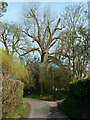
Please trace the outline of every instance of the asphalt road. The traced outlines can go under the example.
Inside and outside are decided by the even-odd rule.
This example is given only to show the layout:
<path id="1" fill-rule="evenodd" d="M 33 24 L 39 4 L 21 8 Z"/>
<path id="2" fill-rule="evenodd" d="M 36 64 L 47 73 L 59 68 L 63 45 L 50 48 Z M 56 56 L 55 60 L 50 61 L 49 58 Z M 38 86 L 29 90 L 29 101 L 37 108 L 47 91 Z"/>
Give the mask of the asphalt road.
<path id="1" fill-rule="evenodd" d="M 45 119 L 50 118 L 62 118 L 70 120 L 68 116 L 61 110 L 58 110 L 57 105 L 57 103 L 58 101 L 44 101 L 35 99 L 25 98 L 23 99 L 30 104 L 31 109 L 29 115 L 28 114 L 27 118 L 47 118 Z M 62 100 L 58 102 L 60 102 L 61 104 Z"/>
<path id="2" fill-rule="evenodd" d="M 29 116 L 28 114 L 28 118 L 48 118 L 48 116 L 50 113 L 50 106 L 46 103 L 40 100 L 34 99 L 25 98 L 23 99 L 31 105 L 31 110 Z"/>

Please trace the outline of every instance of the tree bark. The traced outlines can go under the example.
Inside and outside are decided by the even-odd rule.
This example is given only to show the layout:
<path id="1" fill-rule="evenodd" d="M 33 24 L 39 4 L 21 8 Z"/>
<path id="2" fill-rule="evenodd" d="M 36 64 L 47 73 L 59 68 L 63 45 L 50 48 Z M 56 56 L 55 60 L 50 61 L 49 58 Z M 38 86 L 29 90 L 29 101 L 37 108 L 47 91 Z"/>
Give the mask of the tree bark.
<path id="1" fill-rule="evenodd" d="M 45 94 L 44 93 L 44 84 L 47 78 L 47 72 L 48 60 L 47 62 L 48 58 L 48 52 L 44 52 L 46 53 L 42 53 L 41 58 L 41 63 L 40 76 L 41 90 L 41 95 Z"/>

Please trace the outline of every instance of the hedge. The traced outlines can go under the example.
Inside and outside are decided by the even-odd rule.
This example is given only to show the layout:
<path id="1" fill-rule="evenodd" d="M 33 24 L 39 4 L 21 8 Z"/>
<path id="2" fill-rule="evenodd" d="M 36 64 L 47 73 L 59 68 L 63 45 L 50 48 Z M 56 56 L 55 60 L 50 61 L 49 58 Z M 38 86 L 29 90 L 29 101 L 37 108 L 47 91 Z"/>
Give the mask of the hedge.
<path id="1" fill-rule="evenodd" d="M 2 116 L 2 75 L 0 71 L 0 120 L 1 120 Z"/>
<path id="2" fill-rule="evenodd" d="M 12 78 L 14 78 L 25 81 L 26 82 L 28 82 L 28 72 L 25 66 L 24 65 L 24 64 L 18 57 L 10 55 L 7 55 L 6 51 L 0 48 L 1 56 L 2 57 L 1 60 L 2 60 L 1 63 L 2 67 L 1 65 L 1 70 L 3 74 L 7 74 L 8 75 Z"/>
<path id="3" fill-rule="evenodd" d="M 23 94 L 23 89 L 24 85 L 21 81 L 17 80 L 9 79 L 3 79 L 2 86 L 2 117 L 5 118 L 9 115 L 11 111 L 13 111 L 17 106 L 18 108 L 18 105 L 22 102 Z"/>
<path id="4" fill-rule="evenodd" d="M 55 100 L 59 100 L 65 98 L 69 95 L 69 91 L 67 90 L 61 90 L 57 91 L 54 91 L 53 95 L 54 99 Z"/>
<path id="5" fill-rule="evenodd" d="M 70 94 L 82 97 L 87 96 L 89 96 L 90 94 L 90 76 L 89 78 L 85 78 L 74 81 L 69 83 Z"/>

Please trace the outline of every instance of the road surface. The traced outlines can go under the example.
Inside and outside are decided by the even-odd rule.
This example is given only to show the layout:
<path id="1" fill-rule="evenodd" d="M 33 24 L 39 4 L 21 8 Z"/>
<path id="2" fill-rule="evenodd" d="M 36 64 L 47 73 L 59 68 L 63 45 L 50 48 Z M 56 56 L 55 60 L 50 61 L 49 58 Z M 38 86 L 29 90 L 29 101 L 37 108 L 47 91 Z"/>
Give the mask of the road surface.
<path id="1" fill-rule="evenodd" d="M 67 115 L 62 111 L 58 110 L 57 106 L 57 102 L 53 101 L 44 101 L 35 99 L 25 98 L 24 99 L 25 101 L 29 103 L 31 108 L 30 112 L 27 117 L 28 118 L 47 118 L 45 119 L 50 118 L 66 118 L 67 119 L 68 117 L 68 120 L 70 120 Z"/>

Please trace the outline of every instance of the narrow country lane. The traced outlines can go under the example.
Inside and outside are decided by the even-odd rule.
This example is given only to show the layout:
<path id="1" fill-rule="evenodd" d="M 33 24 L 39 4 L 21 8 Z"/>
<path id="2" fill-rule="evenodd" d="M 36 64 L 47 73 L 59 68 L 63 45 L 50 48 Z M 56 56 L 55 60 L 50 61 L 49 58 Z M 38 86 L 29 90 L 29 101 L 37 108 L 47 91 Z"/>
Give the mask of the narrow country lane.
<path id="1" fill-rule="evenodd" d="M 46 103 L 40 100 L 34 99 L 25 98 L 23 99 L 31 105 L 31 110 L 29 115 L 28 118 L 48 118 L 48 116 L 50 113 L 50 106 Z"/>
<path id="2" fill-rule="evenodd" d="M 31 108 L 29 115 L 28 114 L 27 118 L 47 118 L 45 119 L 52 118 L 62 118 L 70 120 L 68 116 L 61 110 L 58 110 L 57 106 L 57 102 L 55 101 L 44 101 L 35 99 L 25 98 L 23 99 L 30 104 Z M 59 102 L 63 102 L 61 101 L 63 100 L 59 101 Z"/>

